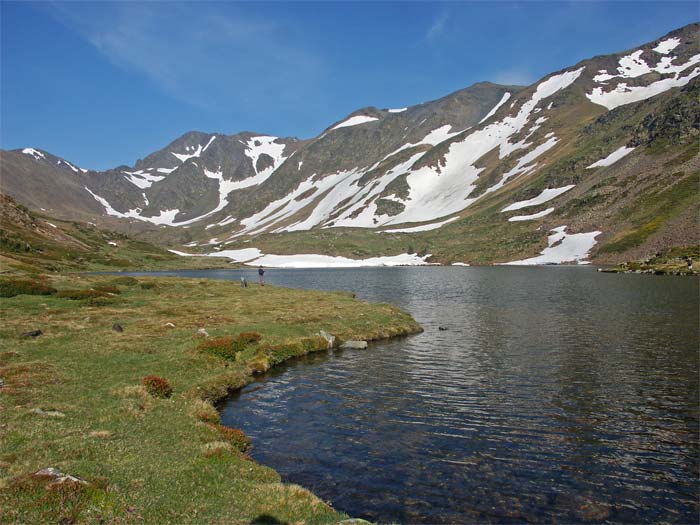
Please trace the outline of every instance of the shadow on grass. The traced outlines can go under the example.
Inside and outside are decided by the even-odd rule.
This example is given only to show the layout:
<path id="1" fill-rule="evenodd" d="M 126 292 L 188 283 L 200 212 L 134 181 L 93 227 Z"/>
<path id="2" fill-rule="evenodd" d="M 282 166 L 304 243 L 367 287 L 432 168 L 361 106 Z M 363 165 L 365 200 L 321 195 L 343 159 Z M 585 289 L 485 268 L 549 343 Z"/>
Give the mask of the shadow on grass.
<path id="1" fill-rule="evenodd" d="M 262 514 L 249 523 L 252 525 L 288 525 L 288 522 L 283 522 L 272 516 L 268 514 Z"/>

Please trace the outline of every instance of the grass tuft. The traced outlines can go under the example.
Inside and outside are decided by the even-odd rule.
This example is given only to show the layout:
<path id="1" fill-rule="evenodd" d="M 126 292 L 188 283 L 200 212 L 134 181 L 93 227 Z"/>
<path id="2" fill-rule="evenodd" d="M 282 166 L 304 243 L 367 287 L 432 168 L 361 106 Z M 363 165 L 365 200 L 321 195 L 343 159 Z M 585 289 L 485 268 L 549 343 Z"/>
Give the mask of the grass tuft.
<path id="1" fill-rule="evenodd" d="M 0 297 L 13 297 L 19 295 L 50 295 L 55 294 L 57 290 L 43 282 L 35 280 L 23 279 L 2 279 L 0 282 Z"/>

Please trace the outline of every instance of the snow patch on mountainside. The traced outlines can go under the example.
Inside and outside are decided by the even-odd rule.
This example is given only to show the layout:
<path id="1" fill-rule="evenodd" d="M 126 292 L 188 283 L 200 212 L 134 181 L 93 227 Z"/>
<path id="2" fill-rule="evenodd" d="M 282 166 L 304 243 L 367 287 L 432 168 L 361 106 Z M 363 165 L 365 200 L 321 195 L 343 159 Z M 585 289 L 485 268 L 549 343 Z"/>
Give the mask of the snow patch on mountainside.
<path id="1" fill-rule="evenodd" d="M 215 134 L 210 139 L 207 144 L 203 147 L 200 143 L 195 151 L 192 153 L 179 154 L 171 151 L 171 153 L 182 162 L 184 162 L 191 158 L 200 157 L 201 154 L 208 149 L 211 144 L 216 138 Z M 191 147 L 187 147 L 185 151 L 190 151 Z"/>
<path id="2" fill-rule="evenodd" d="M 700 61 L 700 55 L 693 56 L 686 64 L 672 65 L 676 57 L 662 57 L 655 66 L 651 66 L 642 58 L 643 50 L 639 50 L 619 59 L 618 74 L 609 74 L 606 70 L 602 70 L 592 79 L 598 83 L 604 83 L 615 78 L 636 78 L 654 72 L 661 74 L 677 74 Z"/>
<path id="3" fill-rule="evenodd" d="M 512 93 L 506 92 L 503 96 L 501 100 L 496 104 L 486 116 L 479 121 L 479 125 L 480 124 L 487 120 L 496 113 L 497 110 L 510 99 Z"/>
<path id="4" fill-rule="evenodd" d="M 69 162 L 63 159 L 61 159 L 56 162 L 60 165 L 62 163 L 69 167 L 71 170 L 77 173 L 83 172 L 83 173 L 87 171 L 87 170 L 77 168 L 77 167 L 73 165 Z"/>
<path id="5" fill-rule="evenodd" d="M 24 148 L 21 153 L 33 156 L 36 160 L 45 159 L 45 155 L 41 152 L 33 148 Z"/>
<path id="6" fill-rule="evenodd" d="M 287 158 L 283 154 L 285 148 L 285 144 L 275 142 L 278 137 L 270 136 L 256 136 L 249 139 L 246 144 L 246 149 L 243 153 L 250 159 L 256 175 L 245 180 L 250 182 L 242 187 L 246 187 L 259 184 L 265 181 Z M 273 160 L 273 165 L 258 172 L 257 165 L 258 159 L 263 154 L 270 156 Z"/>
<path id="7" fill-rule="evenodd" d="M 696 67 L 687 76 L 681 76 L 681 74 L 700 62 L 700 54 L 695 55 L 683 64 L 673 64 L 677 57 L 671 56 L 663 56 L 656 65 L 651 66 L 642 58 L 643 50 L 638 50 L 619 59 L 619 64 L 616 74 L 611 74 L 602 69 L 592 80 L 604 86 L 612 79 L 637 78 L 652 72 L 672 76 L 651 83 L 645 86 L 630 86 L 625 82 L 621 82 L 613 89 L 606 91 L 604 87 L 596 87 L 585 96 L 592 102 L 603 106 L 610 110 L 619 106 L 643 100 L 664 92 L 670 89 L 685 86 L 691 79 L 700 75 L 700 68 Z M 670 47 L 670 43 L 660 49 L 668 49 L 667 53 L 676 46 Z M 670 39 L 665 42 L 677 39 Z"/>
<path id="8" fill-rule="evenodd" d="M 461 217 L 457 216 L 440 222 L 412 227 L 388 230 L 384 230 L 378 233 L 410 233 L 426 231 L 430 231 L 436 229 L 438 229 L 444 225 L 450 223 L 459 219 Z"/>
<path id="9" fill-rule="evenodd" d="M 349 118 L 330 129 L 335 130 L 340 128 L 358 125 L 363 124 L 369 122 L 378 120 L 378 118 L 369 116 L 358 115 Z"/>
<path id="10" fill-rule="evenodd" d="M 589 264 L 583 260 L 588 257 L 591 250 L 596 243 L 595 238 L 603 232 L 598 231 L 576 234 L 569 234 L 565 233 L 567 226 L 565 225 L 552 229 L 553 234 L 548 236 L 548 247 L 543 250 L 539 256 L 523 260 L 504 263 L 506 265 L 529 265 L 558 264 L 570 262 L 576 262 L 579 264 Z"/>
<path id="11" fill-rule="evenodd" d="M 515 216 L 508 219 L 509 222 L 516 222 L 532 220 L 543 217 L 553 212 L 555 208 L 547 208 L 547 209 L 537 213 L 529 215 Z"/>
<path id="12" fill-rule="evenodd" d="M 404 108 L 388 109 L 387 111 L 391 113 L 400 113 L 405 111 L 409 108 L 405 107 Z"/>
<path id="13" fill-rule="evenodd" d="M 406 253 L 394 256 L 375 257 L 366 259 L 352 259 L 344 257 L 313 254 L 279 255 L 268 254 L 264 255 L 258 248 L 248 248 L 235 250 L 221 250 L 213 253 L 201 254 L 193 254 L 170 249 L 169 252 L 182 256 L 193 256 L 226 257 L 235 262 L 241 262 L 250 266 L 263 266 L 271 268 L 334 268 L 357 267 L 388 266 L 410 266 L 427 265 L 426 259 L 431 255 L 420 256 Z"/>
<path id="14" fill-rule="evenodd" d="M 339 200 L 347 197 L 348 186 L 360 177 L 362 173 L 355 170 L 334 173 L 317 180 L 317 173 L 312 174 L 304 180 L 289 194 L 268 204 L 263 210 L 241 220 L 244 229 L 234 234 L 237 236 L 248 233 L 256 233 L 272 227 L 276 224 L 286 220 L 327 192 L 332 191 L 334 195 L 344 194 Z M 316 224 L 316 218 L 324 215 L 324 211 L 318 202 L 314 210 L 315 215 L 304 221 L 310 227 Z M 286 228 L 280 229 L 276 231 L 294 231 L 296 223 Z M 309 195 L 301 196 L 313 189 L 316 189 Z"/>
<path id="15" fill-rule="evenodd" d="M 586 167 L 586 169 L 590 169 L 600 167 L 610 166 L 628 154 L 636 148 L 633 147 L 622 146 L 608 155 L 608 156 Z"/>
<path id="16" fill-rule="evenodd" d="M 513 211 L 527 207 L 538 205 L 546 202 L 558 196 L 575 187 L 575 185 L 569 185 L 559 188 L 548 188 L 543 190 L 540 194 L 533 198 L 523 201 L 516 202 L 501 210 L 501 212 Z"/>
<path id="17" fill-rule="evenodd" d="M 426 259 L 431 256 L 429 254 L 421 257 L 416 254 L 404 254 L 393 256 L 376 257 L 365 259 L 351 259 L 343 257 L 312 254 L 300 254 L 296 255 L 265 255 L 259 258 L 245 263 L 246 265 L 255 266 L 261 265 L 272 268 L 333 268 L 356 267 L 389 266 L 414 266 L 427 265 Z"/>
<path id="18" fill-rule="evenodd" d="M 661 54 L 668 54 L 672 50 L 676 48 L 680 43 L 680 38 L 670 38 L 660 42 L 653 50 L 654 51 Z"/>
<path id="19" fill-rule="evenodd" d="M 145 170 L 140 170 L 131 172 L 127 171 L 122 171 L 126 176 L 124 178 L 141 189 L 145 189 L 151 187 L 153 183 L 164 179 L 166 177 L 162 176 L 152 175 Z"/>

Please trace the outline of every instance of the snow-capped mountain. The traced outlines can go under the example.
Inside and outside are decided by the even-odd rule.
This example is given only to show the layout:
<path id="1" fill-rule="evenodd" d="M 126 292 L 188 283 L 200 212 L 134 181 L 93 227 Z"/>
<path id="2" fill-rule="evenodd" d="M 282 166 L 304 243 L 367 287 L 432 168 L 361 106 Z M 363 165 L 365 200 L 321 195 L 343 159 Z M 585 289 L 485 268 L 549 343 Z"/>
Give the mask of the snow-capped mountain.
<path id="1" fill-rule="evenodd" d="M 598 255 L 613 258 L 639 248 L 697 243 L 697 198 L 689 202 L 685 189 L 697 177 L 699 116 L 697 99 L 700 70 L 699 24 L 692 24 L 647 44 L 625 52 L 590 59 L 550 75 L 527 88 L 480 83 L 432 102 L 396 109 L 363 108 L 332 124 L 314 139 L 282 138 L 247 132 L 232 135 L 190 132 L 130 167 L 122 166 L 103 172 L 91 172 L 34 147 L 2 153 L 2 190 L 21 202 L 69 218 L 96 217 L 127 230 L 157 228 L 160 238 L 192 248 L 230 249 L 262 234 L 271 234 L 257 241 L 284 247 L 290 238 L 311 242 L 299 232 L 315 231 L 319 242 L 315 253 L 353 252 L 358 246 L 372 255 L 395 251 L 413 234 L 440 261 L 496 262 L 534 255 L 543 247 L 575 245 L 581 258 L 596 246 Z M 354 228 L 352 247 L 329 248 L 328 236 Z M 385 232 L 379 247 L 373 239 L 377 231 Z M 67 191 L 72 195 L 58 204 L 55 197 Z M 652 228 L 650 214 L 664 216 Z"/>

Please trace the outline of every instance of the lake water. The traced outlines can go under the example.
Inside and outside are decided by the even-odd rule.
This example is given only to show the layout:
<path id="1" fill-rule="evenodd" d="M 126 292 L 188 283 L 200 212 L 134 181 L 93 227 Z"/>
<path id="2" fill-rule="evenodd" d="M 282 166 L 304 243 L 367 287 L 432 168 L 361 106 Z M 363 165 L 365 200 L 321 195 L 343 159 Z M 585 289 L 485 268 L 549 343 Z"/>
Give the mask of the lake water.
<path id="1" fill-rule="evenodd" d="M 278 470 L 286 481 L 301 484 L 348 514 L 380 522 L 420 523 L 515 522 L 698 523 L 699 506 L 699 282 L 697 278 L 604 274 L 590 267 L 511 267 L 457 268 L 420 267 L 310 270 L 267 270 L 266 279 L 273 284 L 306 288 L 351 290 L 364 300 L 394 303 L 410 312 L 426 329 L 423 334 L 370 345 L 368 350 L 316 354 L 278 367 L 228 400 L 222 407 L 223 423 L 243 429 L 254 440 L 253 458 Z M 241 271 L 190 271 L 176 275 L 239 279 Z M 244 271 L 254 281 L 254 270 Z"/>

